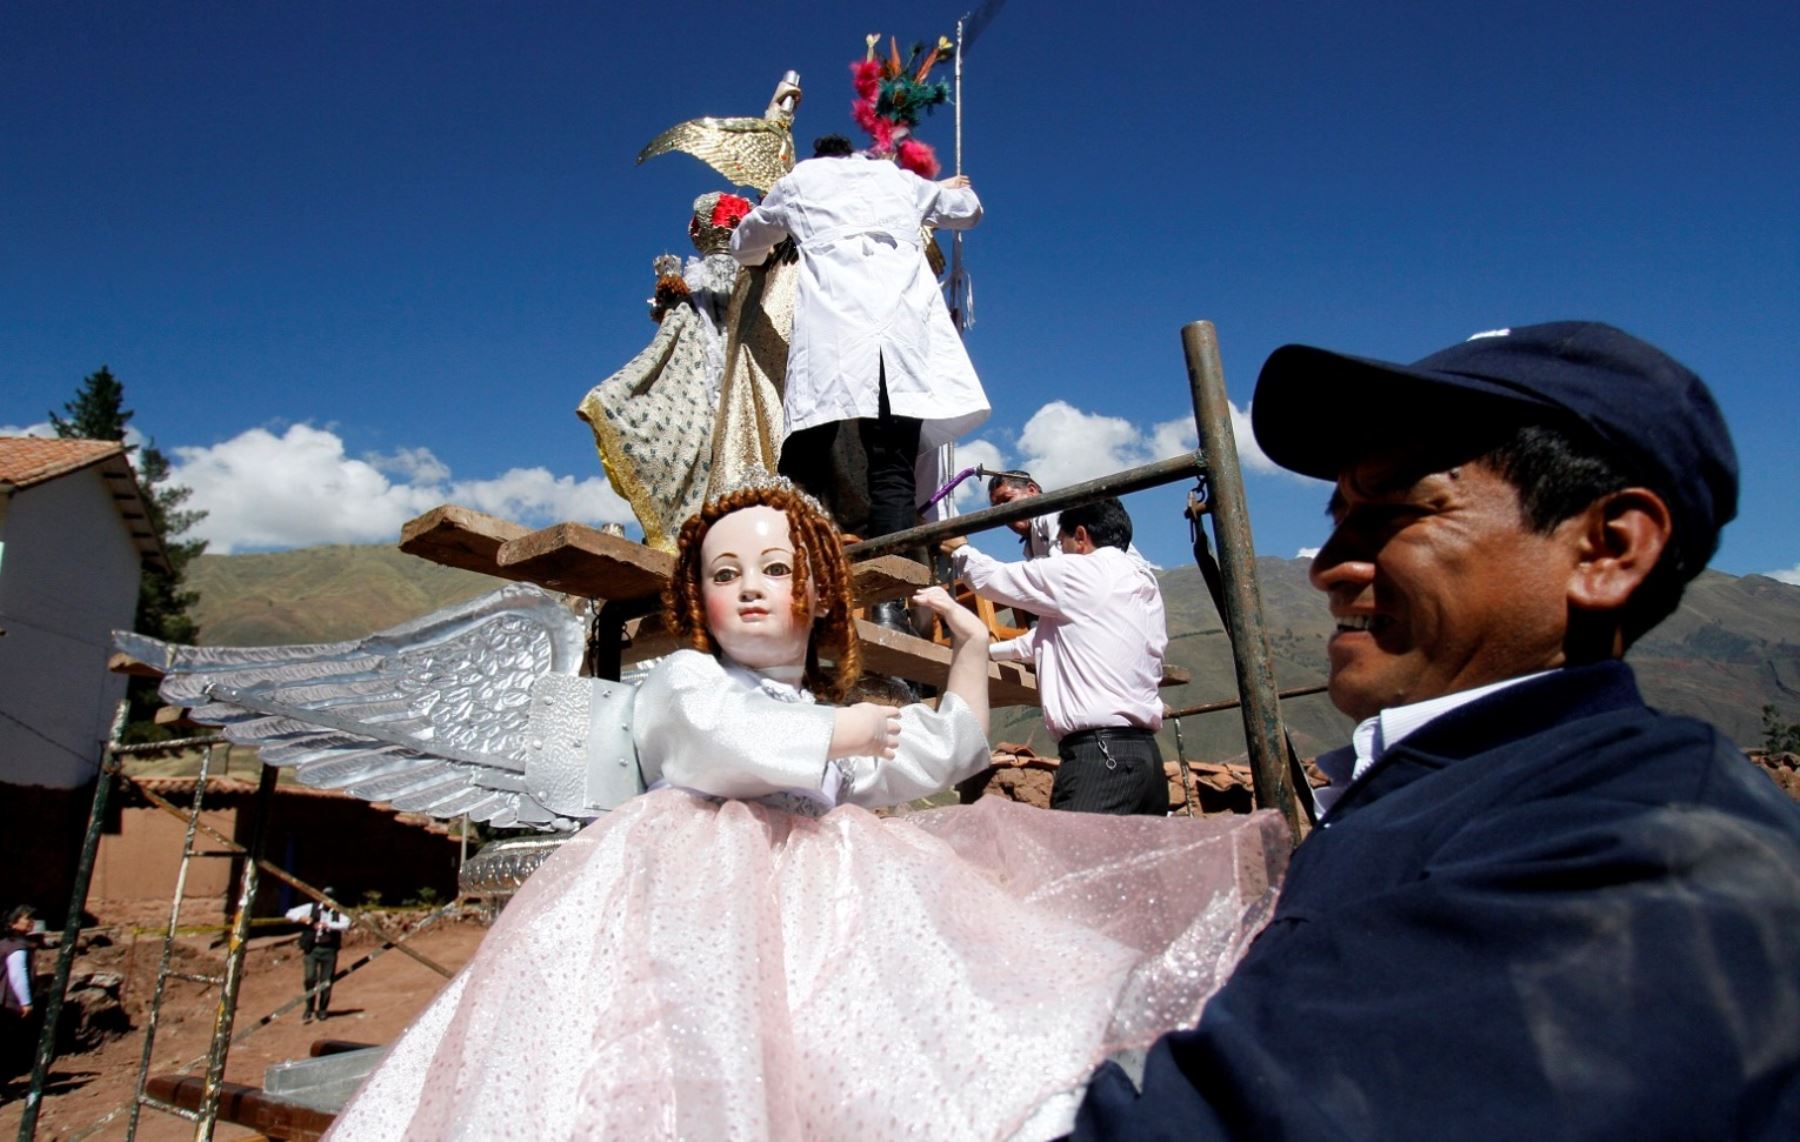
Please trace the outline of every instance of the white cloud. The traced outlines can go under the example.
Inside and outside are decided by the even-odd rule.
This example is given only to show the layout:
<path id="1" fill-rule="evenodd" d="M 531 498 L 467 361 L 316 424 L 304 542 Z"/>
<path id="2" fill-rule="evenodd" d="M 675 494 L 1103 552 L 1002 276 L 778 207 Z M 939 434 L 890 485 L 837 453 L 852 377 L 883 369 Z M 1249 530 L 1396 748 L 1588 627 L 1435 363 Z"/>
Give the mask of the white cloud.
<path id="1" fill-rule="evenodd" d="M 625 501 L 617 495 L 603 477 L 590 477 L 578 481 L 570 476 L 556 476 L 541 466 L 527 469 L 514 468 L 490 480 L 458 481 L 448 484 L 450 501 L 511 520 L 544 524 L 566 520 L 588 523 L 634 523 L 634 516 Z"/>
<path id="2" fill-rule="evenodd" d="M 381 470 L 401 476 L 409 483 L 440 483 L 449 479 L 451 471 L 426 448 L 408 449 L 402 448 L 389 457 L 369 457 L 370 462 L 376 464 Z"/>
<path id="3" fill-rule="evenodd" d="M 1297 550 L 1295 558 L 1311 560 L 1317 556 L 1321 549 L 1318 547 L 1302 547 Z"/>
<path id="4" fill-rule="evenodd" d="M 1164 459 L 1194 451 L 1198 446 L 1198 436 L 1192 417 L 1183 417 L 1157 424 L 1152 429 L 1149 447 L 1153 459 Z"/>
<path id="5" fill-rule="evenodd" d="M 1769 577 L 1785 583 L 1800 586 L 1800 563 L 1793 567 L 1783 570 L 1770 571 L 1766 573 Z"/>
<path id="6" fill-rule="evenodd" d="M 174 447 L 172 479 L 194 490 L 189 505 L 209 513 L 193 530 L 218 554 L 249 548 L 394 541 L 404 522 L 442 503 L 457 503 L 521 523 L 541 525 L 566 519 L 592 523 L 631 521 L 629 509 L 600 476 L 581 480 L 554 476 L 544 468 L 512 469 L 492 479 L 453 480 L 451 470 L 427 449 L 403 449 L 393 454 L 350 458 L 335 432 L 297 423 L 278 436 L 264 429 L 251 429 L 212 447 Z"/>
<path id="7" fill-rule="evenodd" d="M 1126 419 L 1084 412 L 1063 401 L 1055 401 L 1040 408 L 1024 425 L 1017 444 L 1023 455 L 1021 466 L 1031 471 L 1041 485 L 1047 488 L 1062 487 L 1133 467 L 1150 460 L 1145 434 Z"/>
<path id="8" fill-rule="evenodd" d="M 984 438 L 958 445 L 959 463 L 969 463 L 963 457 L 981 455 L 990 467 L 1013 466 L 1029 470 L 1044 488 L 1057 488 L 1191 452 L 1199 446 L 1192 416 L 1182 416 L 1143 427 L 1125 419 L 1083 411 L 1062 400 L 1043 405 L 1024 425 L 1016 442 L 1017 460 L 1008 461 L 1009 453 Z M 1249 410 L 1232 407 L 1232 423 L 1242 468 L 1263 473 L 1283 472 L 1257 446 L 1250 428 Z M 959 492 L 958 505 L 970 506 Z"/>
<path id="9" fill-rule="evenodd" d="M 1230 406 L 1234 439 L 1239 453 L 1240 467 L 1265 474 L 1280 473 L 1294 476 L 1277 465 L 1265 454 L 1256 440 L 1251 425 L 1251 405 L 1247 404 L 1241 411 L 1235 404 Z"/>

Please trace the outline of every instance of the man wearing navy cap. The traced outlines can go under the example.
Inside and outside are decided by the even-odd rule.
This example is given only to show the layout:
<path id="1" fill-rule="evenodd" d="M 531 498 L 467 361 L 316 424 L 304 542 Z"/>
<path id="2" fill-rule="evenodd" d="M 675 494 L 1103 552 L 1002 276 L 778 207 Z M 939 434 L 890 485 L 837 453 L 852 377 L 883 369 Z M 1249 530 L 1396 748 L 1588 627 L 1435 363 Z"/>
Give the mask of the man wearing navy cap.
<path id="1" fill-rule="evenodd" d="M 1116 1064 L 1097 1072 L 1078 1120 L 1076 1138 L 1800 1138 L 1800 810 L 1710 725 L 1646 708 L 1622 657 L 1631 643 L 1673 610 L 1736 510 L 1737 460 L 1716 404 L 1698 377 L 1656 348 L 1608 326 L 1573 322 L 1494 330 L 1406 366 L 1287 345 L 1266 362 L 1252 403 L 1256 439 L 1287 468 L 1333 481 L 1331 535 L 1310 570 L 1338 625 L 1329 645 L 1331 698 L 1358 722 L 1352 746 L 1322 756 L 1321 825 L 1296 852 L 1274 917 L 1194 1029 L 1166 1035 L 1150 1053 L 1139 1089 Z"/>

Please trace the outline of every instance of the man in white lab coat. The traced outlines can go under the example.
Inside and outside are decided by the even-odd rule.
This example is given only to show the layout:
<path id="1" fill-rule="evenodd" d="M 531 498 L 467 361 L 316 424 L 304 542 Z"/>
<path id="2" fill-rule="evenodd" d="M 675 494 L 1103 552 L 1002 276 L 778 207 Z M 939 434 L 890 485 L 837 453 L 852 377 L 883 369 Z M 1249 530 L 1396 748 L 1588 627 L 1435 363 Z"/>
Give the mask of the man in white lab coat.
<path id="1" fill-rule="evenodd" d="M 981 204 L 964 176 L 933 184 L 889 162 L 856 155 L 842 136 L 826 136 L 815 143 L 815 154 L 775 183 L 759 206 L 737 225 L 731 251 L 742 265 L 759 265 L 781 241 L 793 238 L 801 263 L 784 393 L 785 432 L 780 470 L 830 503 L 831 449 L 839 423 L 857 421 L 869 466 L 870 537 L 910 527 L 916 521 L 915 457 L 967 432 L 985 420 L 990 407 L 923 253 L 922 225 L 964 230 L 981 217 Z"/>

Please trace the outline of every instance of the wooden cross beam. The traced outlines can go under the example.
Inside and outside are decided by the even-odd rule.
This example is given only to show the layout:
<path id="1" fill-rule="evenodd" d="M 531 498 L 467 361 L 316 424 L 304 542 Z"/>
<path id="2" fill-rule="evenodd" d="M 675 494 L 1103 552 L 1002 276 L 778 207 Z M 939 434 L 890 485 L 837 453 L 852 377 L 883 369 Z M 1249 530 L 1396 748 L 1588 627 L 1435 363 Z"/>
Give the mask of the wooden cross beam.
<path id="1" fill-rule="evenodd" d="M 673 555 L 579 523 L 563 523 L 537 530 L 455 505 L 442 505 L 405 524 L 400 549 L 440 564 L 537 585 L 566 594 L 606 601 L 649 603 L 659 597 L 674 567 Z M 865 670 L 942 687 L 948 673 L 949 647 L 859 620 Z M 909 595 L 932 582 L 930 569 L 900 555 L 881 555 L 851 564 L 853 602 L 858 608 Z M 670 653 L 677 646 L 657 613 L 626 623 L 623 665 Z M 997 663 L 990 666 L 990 700 L 995 706 L 1037 705 L 1035 678 L 1029 667 Z"/>

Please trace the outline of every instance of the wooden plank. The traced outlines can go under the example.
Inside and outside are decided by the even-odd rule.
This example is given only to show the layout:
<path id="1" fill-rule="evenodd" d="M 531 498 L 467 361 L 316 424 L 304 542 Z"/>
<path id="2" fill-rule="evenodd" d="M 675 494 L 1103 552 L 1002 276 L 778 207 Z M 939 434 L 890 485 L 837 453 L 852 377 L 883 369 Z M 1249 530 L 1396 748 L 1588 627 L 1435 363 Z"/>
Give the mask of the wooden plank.
<path id="1" fill-rule="evenodd" d="M 444 564 L 537 584 L 563 593 L 613 601 L 651 602 L 660 594 L 675 564 L 671 555 L 578 523 L 563 523 L 535 531 L 455 505 L 443 505 L 405 525 L 401 549 Z M 866 670 L 941 687 L 947 675 L 950 649 L 859 620 Z M 895 554 L 852 563 L 852 589 L 858 607 L 907 596 L 931 582 L 931 570 L 925 565 Z M 677 645 L 658 613 L 628 622 L 622 662 L 628 665 L 670 653 Z M 1031 670 L 1018 664 L 990 664 L 990 701 L 996 706 L 1037 704 L 1035 683 Z"/>
<path id="2" fill-rule="evenodd" d="M 123 652 L 114 652 L 108 657 L 107 671 L 135 677 L 158 679 L 162 677 L 161 671 Z"/>
<path id="3" fill-rule="evenodd" d="M 518 581 L 532 582 L 560 592 L 596 599 L 628 601 L 652 599 L 659 595 L 675 564 L 671 555 L 579 523 L 567 522 L 534 531 L 514 523 L 455 505 L 442 505 L 404 525 L 400 549 L 438 563 Z M 886 555 L 851 564 L 854 604 L 859 607 L 906 596 L 931 583 L 931 569 L 904 556 Z"/>
<path id="4" fill-rule="evenodd" d="M 674 568 L 674 558 L 665 553 L 578 523 L 561 523 L 506 542 L 497 553 L 498 572 L 506 577 L 536 582 L 551 589 L 590 598 L 616 600 L 651 600 L 660 594 Z M 931 583 L 930 569 L 903 556 L 884 556 L 851 565 L 854 604 L 860 607 L 888 599 L 905 597 Z"/>
<path id="5" fill-rule="evenodd" d="M 439 564 L 494 575 L 501 575 L 496 558 L 500 545 L 529 533 L 529 529 L 521 525 L 456 505 L 442 505 L 410 521 L 403 526 L 400 549 Z"/>
<path id="6" fill-rule="evenodd" d="M 895 598 L 904 598 L 933 583 L 931 569 L 916 561 L 897 555 L 888 555 L 851 563 L 852 588 L 855 607 L 864 607 Z"/>
<path id="7" fill-rule="evenodd" d="M 152 720 L 155 725 L 187 731 L 192 731 L 201 729 L 198 723 L 188 720 L 188 708 L 173 706 L 161 706 L 155 712 Z"/>
<path id="8" fill-rule="evenodd" d="M 335 1115 L 298 1104 L 246 1085 L 228 1081 L 221 1084 L 219 1120 L 255 1129 L 267 1138 L 310 1142 L 321 1137 L 333 1122 Z M 198 1111 L 205 1082 L 198 1076 L 156 1075 L 147 1080 L 147 1094 L 170 1104 Z"/>
<path id="9" fill-rule="evenodd" d="M 864 673 L 891 675 L 941 688 L 947 680 L 951 648 L 858 619 Z M 989 701 L 995 707 L 1038 704 L 1034 674 L 1020 663 L 989 663 Z"/>
<path id="10" fill-rule="evenodd" d="M 534 582 L 552 590 L 594 599 L 632 601 L 653 599 L 660 594 L 675 566 L 672 555 L 579 523 L 561 523 L 508 540 L 498 548 L 496 563 L 505 577 Z"/>

